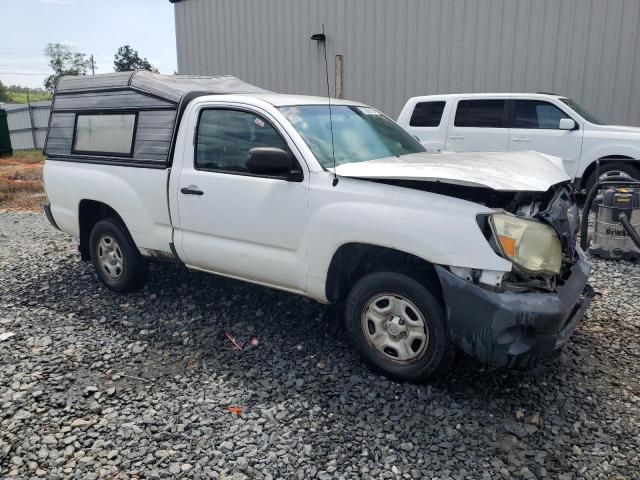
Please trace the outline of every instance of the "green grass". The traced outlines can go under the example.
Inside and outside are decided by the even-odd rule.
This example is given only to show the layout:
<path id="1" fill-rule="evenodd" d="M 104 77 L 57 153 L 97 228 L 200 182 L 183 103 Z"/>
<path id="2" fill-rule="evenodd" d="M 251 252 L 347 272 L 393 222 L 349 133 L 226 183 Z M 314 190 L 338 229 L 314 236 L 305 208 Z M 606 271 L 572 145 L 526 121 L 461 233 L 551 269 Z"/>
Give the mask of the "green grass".
<path id="1" fill-rule="evenodd" d="M 12 103 L 27 104 L 27 96 L 26 92 L 20 92 L 8 91 L 7 94 L 8 98 L 7 103 Z M 40 101 L 51 100 L 51 94 L 31 93 L 29 95 L 29 100 L 32 102 Z"/>

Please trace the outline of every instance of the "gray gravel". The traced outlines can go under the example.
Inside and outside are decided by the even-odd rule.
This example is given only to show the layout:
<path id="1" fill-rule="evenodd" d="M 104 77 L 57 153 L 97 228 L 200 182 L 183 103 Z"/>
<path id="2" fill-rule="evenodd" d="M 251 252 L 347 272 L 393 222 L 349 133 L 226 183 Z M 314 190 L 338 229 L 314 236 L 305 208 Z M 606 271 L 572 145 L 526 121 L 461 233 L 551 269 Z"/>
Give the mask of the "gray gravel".
<path id="1" fill-rule="evenodd" d="M 0 214 L 0 333 L 16 333 L 0 343 L 0 478 L 219 478 L 223 479 L 444 478 L 640 478 L 640 265 L 596 261 L 592 285 L 600 293 L 561 359 L 546 371 L 530 374 L 493 370 L 467 359 L 458 359 L 444 378 L 424 387 L 395 383 L 370 372 L 345 343 L 339 310 L 284 293 L 167 266 L 154 266 L 146 290 L 126 297 L 110 292 L 99 283 L 89 264 L 80 262 L 75 242 L 51 228 L 39 214 Z M 259 344 L 238 352 L 224 336 L 225 330 L 242 342 L 256 336 Z M 229 406 L 242 406 L 242 415 L 228 413 Z"/>

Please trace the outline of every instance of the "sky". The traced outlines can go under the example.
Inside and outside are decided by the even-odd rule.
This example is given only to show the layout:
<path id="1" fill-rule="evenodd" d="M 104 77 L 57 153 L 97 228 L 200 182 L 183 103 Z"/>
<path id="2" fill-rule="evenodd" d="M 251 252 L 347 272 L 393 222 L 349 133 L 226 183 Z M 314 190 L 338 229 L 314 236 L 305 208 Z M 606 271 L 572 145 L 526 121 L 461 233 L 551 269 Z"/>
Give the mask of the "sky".
<path id="1" fill-rule="evenodd" d="M 82 53 L 94 55 L 97 67 L 96 73 L 108 73 L 113 71 L 113 59 L 118 48 L 126 44 L 135 49 L 162 73 L 171 74 L 177 71 L 174 14 L 173 5 L 167 0 L 0 0 L 0 81 L 6 85 L 20 85 L 32 87 L 43 87 L 43 82 L 52 72 L 48 64 L 48 59 L 43 52 L 48 43 L 62 43 Z"/>

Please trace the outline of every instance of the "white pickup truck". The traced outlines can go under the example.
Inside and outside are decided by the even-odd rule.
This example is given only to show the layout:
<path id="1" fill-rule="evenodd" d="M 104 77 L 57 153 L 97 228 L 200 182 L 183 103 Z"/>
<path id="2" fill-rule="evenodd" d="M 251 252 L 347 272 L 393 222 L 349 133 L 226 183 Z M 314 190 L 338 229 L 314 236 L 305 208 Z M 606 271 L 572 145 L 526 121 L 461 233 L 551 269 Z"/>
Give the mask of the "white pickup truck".
<path id="1" fill-rule="evenodd" d="M 483 93 L 418 96 L 409 99 L 398 117 L 398 123 L 414 136 L 430 151 L 480 152 L 505 151 L 536 151 L 562 158 L 566 172 L 573 179 L 576 190 L 589 189 L 599 179 L 609 176 L 623 176 L 640 179 L 640 128 L 610 125 L 606 125 L 569 98 L 553 94 Z"/>
<path id="2" fill-rule="evenodd" d="M 303 295 L 324 303 L 345 301 L 346 330 L 364 359 L 391 378 L 418 382 L 445 369 L 454 345 L 484 362 L 503 367 L 525 368 L 558 355 L 589 303 L 589 263 L 576 244 L 578 218 L 567 175 L 558 165 L 537 153 L 469 154 L 431 154 L 390 118 L 368 106 L 348 101 L 269 93 L 231 77 L 181 77 L 140 72 L 62 78 L 57 85 L 46 144 L 45 185 L 49 203 L 44 209 L 52 225 L 79 238 L 80 258 L 92 261 L 99 278 L 111 289 L 125 293 L 140 286 L 148 272 L 148 261 L 176 261 L 192 269 L 223 275 Z"/>

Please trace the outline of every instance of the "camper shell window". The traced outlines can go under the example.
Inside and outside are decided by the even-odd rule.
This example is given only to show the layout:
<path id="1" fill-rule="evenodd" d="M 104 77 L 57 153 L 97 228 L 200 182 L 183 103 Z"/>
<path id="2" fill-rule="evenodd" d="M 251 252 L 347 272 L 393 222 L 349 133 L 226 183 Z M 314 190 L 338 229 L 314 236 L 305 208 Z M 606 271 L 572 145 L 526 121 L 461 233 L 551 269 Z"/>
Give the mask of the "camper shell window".
<path id="1" fill-rule="evenodd" d="M 138 114 L 134 113 L 86 113 L 76 114 L 72 154 L 131 157 L 133 153 L 134 141 Z"/>

